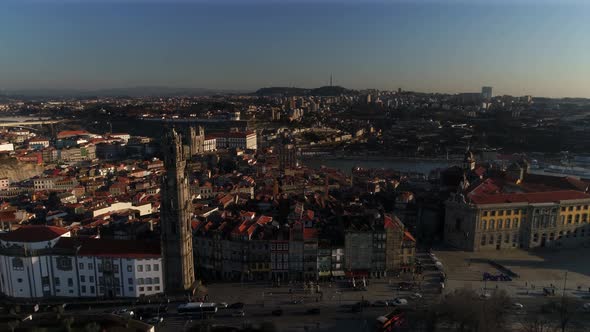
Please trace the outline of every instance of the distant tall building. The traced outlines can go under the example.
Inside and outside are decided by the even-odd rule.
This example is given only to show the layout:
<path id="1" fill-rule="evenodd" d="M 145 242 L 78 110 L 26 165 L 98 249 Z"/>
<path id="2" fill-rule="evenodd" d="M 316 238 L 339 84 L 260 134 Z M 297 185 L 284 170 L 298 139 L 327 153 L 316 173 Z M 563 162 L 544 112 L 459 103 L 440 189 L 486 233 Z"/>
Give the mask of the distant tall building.
<path id="1" fill-rule="evenodd" d="M 488 86 L 484 86 L 483 88 L 482 86 L 482 93 L 481 91 L 482 98 L 487 99 L 491 99 L 493 95 L 492 96 L 492 92 L 493 88 Z"/>
<path id="2" fill-rule="evenodd" d="M 202 126 L 195 127 L 194 125 L 189 128 L 189 148 L 191 156 L 203 153 L 204 149 L 204 142 L 205 134 L 204 127 Z"/>
<path id="3" fill-rule="evenodd" d="M 184 154 L 181 134 L 172 129 L 164 137 L 164 163 L 166 171 L 162 181 L 161 210 L 160 218 L 163 266 L 163 275 L 166 293 L 177 293 L 191 289 L 195 280 L 191 222 L 192 205 L 188 177 L 186 173 L 186 160 Z"/>
<path id="4" fill-rule="evenodd" d="M 278 151 L 279 149 L 279 167 L 281 170 L 290 169 L 297 167 L 298 163 L 297 158 L 297 150 L 294 144 L 287 142 L 282 142 L 279 146 Z"/>

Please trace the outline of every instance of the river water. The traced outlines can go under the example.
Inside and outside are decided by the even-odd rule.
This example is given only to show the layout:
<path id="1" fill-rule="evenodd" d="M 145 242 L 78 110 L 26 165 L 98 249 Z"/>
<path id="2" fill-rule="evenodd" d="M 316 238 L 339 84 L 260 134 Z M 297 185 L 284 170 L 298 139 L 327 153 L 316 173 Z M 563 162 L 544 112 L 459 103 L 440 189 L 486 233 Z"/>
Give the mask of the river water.
<path id="1" fill-rule="evenodd" d="M 407 160 L 401 159 L 369 160 L 358 158 L 360 159 L 327 159 L 320 156 L 312 158 L 307 158 L 303 160 L 303 164 L 313 168 L 320 168 L 322 165 L 327 167 L 339 169 L 346 174 L 350 174 L 353 167 L 372 168 L 378 168 L 389 169 L 406 172 L 415 172 L 427 175 L 433 170 L 439 168 L 448 168 L 459 163 L 454 161 L 434 160 Z"/>

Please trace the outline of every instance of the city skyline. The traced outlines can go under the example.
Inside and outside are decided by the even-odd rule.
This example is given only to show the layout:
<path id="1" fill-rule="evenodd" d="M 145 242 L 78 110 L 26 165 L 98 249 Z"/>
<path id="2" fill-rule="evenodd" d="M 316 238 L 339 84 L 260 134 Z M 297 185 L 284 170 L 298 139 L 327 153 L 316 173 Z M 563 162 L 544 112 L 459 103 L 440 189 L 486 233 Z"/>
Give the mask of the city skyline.
<path id="1" fill-rule="evenodd" d="M 258 1 L 246 4 L 228 1 L 216 5 L 206 1 L 179 1 L 169 4 L 153 1 L 130 1 L 125 3 L 61 1 L 30 1 L 23 3 L 9 1 L 0 4 L 0 45 L 1 89 L 76 89 L 85 90 L 155 86 L 251 91 L 270 86 L 316 87 L 328 85 L 330 74 L 334 74 L 334 84 L 354 89 L 405 90 L 448 93 L 477 92 L 484 86 L 493 86 L 495 95 L 528 95 L 550 97 L 590 97 L 590 64 L 583 58 L 590 50 L 589 23 L 582 14 L 589 6 L 573 0 L 564 5 L 549 1 L 533 7 L 526 1 L 510 4 L 504 1 L 470 4 L 458 1 L 409 3 L 327 1 L 317 4 L 301 1 L 279 4 L 274 1 Z"/>

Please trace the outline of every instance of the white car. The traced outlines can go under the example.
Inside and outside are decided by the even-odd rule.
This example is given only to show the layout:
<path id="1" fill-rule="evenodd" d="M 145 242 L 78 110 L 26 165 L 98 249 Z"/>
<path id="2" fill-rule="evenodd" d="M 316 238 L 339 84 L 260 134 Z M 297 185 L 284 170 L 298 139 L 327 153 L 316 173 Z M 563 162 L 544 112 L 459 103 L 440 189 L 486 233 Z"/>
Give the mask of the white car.
<path id="1" fill-rule="evenodd" d="M 491 294 L 489 293 L 484 293 L 480 295 L 480 298 L 486 300 L 490 298 L 491 298 Z"/>
<path id="2" fill-rule="evenodd" d="M 408 304 L 408 301 L 406 299 L 402 298 L 397 298 L 390 302 L 390 305 L 397 306 L 404 306 Z"/>
<path id="3" fill-rule="evenodd" d="M 227 308 L 228 306 L 228 304 L 224 302 L 220 302 L 222 303 L 218 303 L 217 306 L 219 308 Z"/>
<path id="4" fill-rule="evenodd" d="M 512 304 L 513 308 L 516 309 L 523 309 L 524 307 L 525 306 L 521 303 L 516 302 Z"/>
<path id="5" fill-rule="evenodd" d="M 415 293 L 410 296 L 413 299 L 421 299 L 423 298 L 422 294 L 418 293 Z"/>

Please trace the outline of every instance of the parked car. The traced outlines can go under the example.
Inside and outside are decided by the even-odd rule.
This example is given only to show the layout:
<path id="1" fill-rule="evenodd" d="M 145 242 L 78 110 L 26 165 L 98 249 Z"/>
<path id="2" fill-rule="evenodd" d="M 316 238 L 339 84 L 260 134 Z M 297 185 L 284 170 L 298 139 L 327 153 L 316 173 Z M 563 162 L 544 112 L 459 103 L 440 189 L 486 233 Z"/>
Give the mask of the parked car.
<path id="1" fill-rule="evenodd" d="M 244 317 L 245 315 L 245 314 L 244 310 L 237 310 L 233 312 L 232 311 L 232 316 L 235 317 Z"/>
<path id="2" fill-rule="evenodd" d="M 418 293 L 415 293 L 410 296 L 413 299 L 421 299 L 423 298 L 422 294 Z"/>
<path id="3" fill-rule="evenodd" d="M 312 308 L 307 310 L 307 314 L 320 314 L 320 308 Z"/>
<path id="4" fill-rule="evenodd" d="M 156 316 L 147 320 L 146 323 L 152 325 L 156 325 L 163 322 L 164 318 L 160 316 Z"/>
<path id="5" fill-rule="evenodd" d="M 402 298 L 397 298 L 390 302 L 391 305 L 396 306 L 404 306 L 408 304 L 408 301 L 406 299 Z"/>
<path id="6" fill-rule="evenodd" d="M 283 310 L 279 308 L 274 310 L 270 313 L 274 316 L 282 316 L 283 314 Z"/>
<path id="7" fill-rule="evenodd" d="M 516 303 L 512 303 L 512 307 L 515 309 L 523 309 L 524 307 L 525 306 L 521 303 L 515 302 Z"/>
<path id="8" fill-rule="evenodd" d="M 375 307 L 386 307 L 388 306 L 388 302 L 379 300 L 374 302 L 373 302 L 372 306 Z"/>
<path id="9" fill-rule="evenodd" d="M 234 303 L 228 306 L 229 309 L 243 309 L 244 307 L 244 303 L 238 302 L 236 303 Z"/>
<path id="10" fill-rule="evenodd" d="M 222 303 L 218 303 L 217 306 L 219 308 L 228 308 L 228 304 L 224 302 L 220 302 Z"/>

